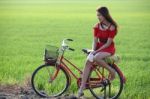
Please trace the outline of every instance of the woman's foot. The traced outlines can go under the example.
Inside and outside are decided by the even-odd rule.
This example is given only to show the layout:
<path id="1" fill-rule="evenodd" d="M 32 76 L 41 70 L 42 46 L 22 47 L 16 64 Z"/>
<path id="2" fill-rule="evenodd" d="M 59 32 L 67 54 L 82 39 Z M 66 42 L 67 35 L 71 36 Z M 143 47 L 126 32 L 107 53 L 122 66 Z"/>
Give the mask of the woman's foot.
<path id="1" fill-rule="evenodd" d="M 116 72 L 114 72 L 116 71 L 112 69 L 110 73 L 109 80 L 112 81 L 115 79 Z"/>
<path id="2" fill-rule="evenodd" d="M 78 92 L 78 96 L 77 97 L 79 98 L 83 96 L 84 96 L 83 90 L 79 89 Z"/>

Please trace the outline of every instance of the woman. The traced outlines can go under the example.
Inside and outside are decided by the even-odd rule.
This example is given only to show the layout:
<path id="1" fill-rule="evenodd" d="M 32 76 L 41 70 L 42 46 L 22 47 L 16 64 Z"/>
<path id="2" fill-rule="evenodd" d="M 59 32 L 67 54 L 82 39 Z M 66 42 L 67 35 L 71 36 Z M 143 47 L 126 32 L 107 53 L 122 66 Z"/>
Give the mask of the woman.
<path id="1" fill-rule="evenodd" d="M 113 40 L 117 32 L 117 26 L 116 22 L 112 19 L 107 8 L 105 7 L 101 7 L 96 10 L 97 13 L 97 17 L 99 21 L 94 27 L 94 41 L 92 47 L 93 50 L 88 57 L 86 62 L 82 77 L 82 80 L 80 88 L 78 92 L 78 97 L 79 97 L 85 94 L 83 94 L 83 89 L 85 88 L 85 84 L 87 80 L 90 71 L 91 65 L 92 67 L 93 62 L 95 62 L 99 65 L 104 67 L 105 68 L 109 71 L 111 75 L 109 79 L 109 80 L 113 80 L 115 77 L 115 72 L 103 59 L 112 55 L 114 55 L 115 51 L 114 41 Z"/>

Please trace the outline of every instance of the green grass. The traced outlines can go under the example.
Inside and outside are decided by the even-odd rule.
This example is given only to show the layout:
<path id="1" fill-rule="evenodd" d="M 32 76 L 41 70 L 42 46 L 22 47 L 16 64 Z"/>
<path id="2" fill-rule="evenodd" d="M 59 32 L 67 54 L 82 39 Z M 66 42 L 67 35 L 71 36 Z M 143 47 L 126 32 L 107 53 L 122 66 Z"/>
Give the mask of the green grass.
<path id="1" fill-rule="evenodd" d="M 26 75 L 31 75 L 34 70 L 41 64 L 43 64 L 43 54 L 45 45 L 48 44 L 59 46 L 63 38 L 71 38 L 75 40 L 69 45 L 77 50 L 74 52 L 67 52 L 66 55 L 71 61 L 77 65 L 82 69 L 84 66 L 85 59 L 85 55 L 81 51 L 82 48 L 91 48 L 92 40 L 93 37 L 92 30 L 93 25 L 98 21 L 96 17 L 95 10 L 97 6 L 107 6 L 110 10 L 112 17 L 118 22 L 119 26 L 119 31 L 115 39 L 116 44 L 117 52 L 122 58 L 122 60 L 119 66 L 124 73 L 127 78 L 127 82 L 125 85 L 123 93 L 122 91 L 121 99 L 146 99 L 150 98 L 150 66 L 149 68 L 150 60 L 150 27 L 150 1 L 146 0 L 81 0 L 37 0 L 1 0 L 0 3 L 0 83 L 5 84 L 22 83 Z M 70 90 L 76 90 L 75 82 L 73 82 Z"/>

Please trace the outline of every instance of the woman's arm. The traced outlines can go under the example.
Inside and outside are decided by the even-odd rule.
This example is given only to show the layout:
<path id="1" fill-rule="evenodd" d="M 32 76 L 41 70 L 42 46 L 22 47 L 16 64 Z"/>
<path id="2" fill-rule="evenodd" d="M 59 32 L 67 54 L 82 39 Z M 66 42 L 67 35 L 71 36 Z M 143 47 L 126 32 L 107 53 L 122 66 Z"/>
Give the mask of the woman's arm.
<path id="1" fill-rule="evenodd" d="M 95 51 L 96 50 L 96 46 L 98 41 L 98 38 L 96 37 L 94 37 L 92 46 L 92 50 Z"/>

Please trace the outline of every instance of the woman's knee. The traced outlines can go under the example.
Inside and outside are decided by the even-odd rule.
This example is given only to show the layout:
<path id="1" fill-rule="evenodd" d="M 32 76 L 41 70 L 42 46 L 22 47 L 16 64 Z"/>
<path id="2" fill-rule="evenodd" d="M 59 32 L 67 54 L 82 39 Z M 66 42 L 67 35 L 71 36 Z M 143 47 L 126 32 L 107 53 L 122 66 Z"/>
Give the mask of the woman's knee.
<path id="1" fill-rule="evenodd" d="M 104 59 L 103 58 L 100 53 L 98 54 L 96 54 L 93 59 L 95 61 L 100 60 Z"/>

